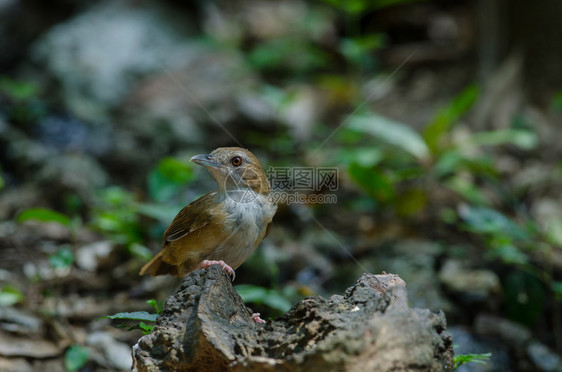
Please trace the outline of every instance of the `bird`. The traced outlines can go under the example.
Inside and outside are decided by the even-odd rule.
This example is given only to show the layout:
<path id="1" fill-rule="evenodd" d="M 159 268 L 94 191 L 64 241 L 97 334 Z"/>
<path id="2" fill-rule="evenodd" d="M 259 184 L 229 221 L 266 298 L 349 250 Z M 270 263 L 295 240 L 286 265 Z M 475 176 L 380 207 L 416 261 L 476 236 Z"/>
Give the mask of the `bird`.
<path id="1" fill-rule="evenodd" d="M 149 274 L 153 276 L 169 274 L 181 277 L 195 270 L 217 264 L 223 267 L 234 278 L 236 269 L 245 262 L 269 233 L 277 206 L 270 197 L 271 187 L 261 164 L 256 156 L 246 149 L 238 147 L 220 147 L 208 154 L 195 155 L 189 160 L 206 168 L 218 184 L 218 190 L 211 191 L 181 209 L 164 233 L 161 251 L 140 269 L 140 275 Z M 259 315 L 253 314 L 254 319 L 260 323 Z"/>

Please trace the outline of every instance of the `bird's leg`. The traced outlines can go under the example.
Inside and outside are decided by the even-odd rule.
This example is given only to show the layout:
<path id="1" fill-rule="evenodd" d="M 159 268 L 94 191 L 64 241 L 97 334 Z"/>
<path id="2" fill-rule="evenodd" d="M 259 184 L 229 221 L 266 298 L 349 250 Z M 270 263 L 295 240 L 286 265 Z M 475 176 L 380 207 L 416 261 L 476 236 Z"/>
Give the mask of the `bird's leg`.
<path id="1" fill-rule="evenodd" d="M 261 313 L 253 313 L 252 316 L 252 318 L 256 323 L 261 324 L 265 324 L 266 322 L 266 321 L 260 318 Z"/>
<path id="2" fill-rule="evenodd" d="M 235 277 L 235 271 L 227 264 L 223 261 L 222 260 L 218 261 L 214 260 L 204 260 L 196 266 L 196 269 L 205 268 L 207 268 L 213 265 L 219 265 L 232 276 L 232 281 L 234 281 Z"/>

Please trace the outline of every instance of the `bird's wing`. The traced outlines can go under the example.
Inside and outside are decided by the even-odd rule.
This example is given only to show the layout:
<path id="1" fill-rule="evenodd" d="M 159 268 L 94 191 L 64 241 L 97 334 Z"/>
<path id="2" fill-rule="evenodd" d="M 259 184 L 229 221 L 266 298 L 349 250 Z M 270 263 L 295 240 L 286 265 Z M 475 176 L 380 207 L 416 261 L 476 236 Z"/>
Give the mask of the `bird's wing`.
<path id="1" fill-rule="evenodd" d="M 211 223 L 212 219 L 210 212 L 210 207 L 213 203 L 217 192 L 211 192 L 204 195 L 183 208 L 176 216 L 170 225 L 165 231 L 163 239 L 163 244 L 176 241 L 202 228 Z"/>

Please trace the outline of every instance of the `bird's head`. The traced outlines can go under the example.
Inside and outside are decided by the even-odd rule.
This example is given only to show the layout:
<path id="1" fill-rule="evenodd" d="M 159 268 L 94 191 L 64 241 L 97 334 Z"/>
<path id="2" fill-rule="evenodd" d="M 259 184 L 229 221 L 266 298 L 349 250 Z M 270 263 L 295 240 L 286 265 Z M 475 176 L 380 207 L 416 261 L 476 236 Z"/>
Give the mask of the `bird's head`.
<path id="1" fill-rule="evenodd" d="M 245 149 L 237 147 L 222 147 L 216 149 L 209 154 L 203 154 L 192 156 L 191 161 L 199 165 L 206 167 L 217 182 L 221 192 L 244 189 L 250 189 L 258 193 L 269 193 L 271 190 L 267 177 L 258 159 L 249 151 Z"/>

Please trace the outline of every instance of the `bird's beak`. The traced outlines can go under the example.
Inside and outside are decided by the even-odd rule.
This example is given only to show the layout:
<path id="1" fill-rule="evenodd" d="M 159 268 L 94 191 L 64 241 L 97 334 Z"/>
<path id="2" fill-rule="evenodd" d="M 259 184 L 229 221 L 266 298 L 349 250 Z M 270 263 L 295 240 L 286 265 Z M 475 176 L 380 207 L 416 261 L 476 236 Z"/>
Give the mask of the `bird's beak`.
<path id="1" fill-rule="evenodd" d="M 209 154 L 201 154 L 193 156 L 193 157 L 189 160 L 199 165 L 207 167 L 215 168 L 219 168 L 223 165 L 222 164 L 215 161 L 213 157 Z"/>

